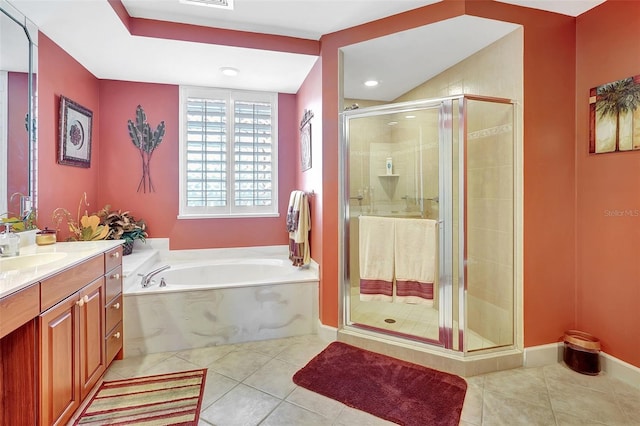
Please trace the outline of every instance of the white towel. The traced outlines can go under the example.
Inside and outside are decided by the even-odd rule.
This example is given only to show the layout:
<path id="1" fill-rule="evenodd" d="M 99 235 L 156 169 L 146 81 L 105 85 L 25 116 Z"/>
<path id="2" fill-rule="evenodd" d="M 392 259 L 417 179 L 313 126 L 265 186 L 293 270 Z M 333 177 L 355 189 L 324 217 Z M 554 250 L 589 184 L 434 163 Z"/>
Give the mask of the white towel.
<path id="1" fill-rule="evenodd" d="M 395 303 L 416 303 L 433 305 L 434 282 L 436 273 L 437 221 L 426 219 L 396 219 L 395 230 L 395 260 L 396 294 Z"/>
<path id="2" fill-rule="evenodd" d="M 287 230 L 289 233 L 289 258 L 292 262 L 294 266 L 304 266 L 310 263 L 309 233 L 311 226 L 310 211 L 308 197 L 303 191 L 294 191 L 291 193 L 287 216 Z"/>
<path id="3" fill-rule="evenodd" d="M 359 243 L 360 301 L 393 301 L 394 254 L 394 220 L 390 218 L 367 216 L 360 216 L 359 221 Z"/>

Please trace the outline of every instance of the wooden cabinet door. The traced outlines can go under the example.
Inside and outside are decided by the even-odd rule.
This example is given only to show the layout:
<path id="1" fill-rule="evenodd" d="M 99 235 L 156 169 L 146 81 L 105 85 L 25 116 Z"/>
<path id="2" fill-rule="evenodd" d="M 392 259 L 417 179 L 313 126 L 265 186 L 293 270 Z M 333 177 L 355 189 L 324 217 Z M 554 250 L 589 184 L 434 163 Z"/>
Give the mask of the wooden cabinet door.
<path id="1" fill-rule="evenodd" d="M 104 285 L 104 277 L 102 277 L 83 288 L 79 293 L 80 298 L 84 303 L 79 307 L 80 317 L 80 331 L 79 335 L 80 341 L 80 379 L 81 389 L 80 393 L 81 401 L 85 398 L 105 371 L 105 350 L 104 345 L 105 323 L 105 317 L 104 306 L 105 302 Z"/>
<path id="2" fill-rule="evenodd" d="M 40 425 L 50 425 L 64 424 L 79 406 L 80 402 L 79 388 L 80 370 L 79 355 L 79 312 L 80 304 L 77 292 L 39 316 L 40 344 Z"/>

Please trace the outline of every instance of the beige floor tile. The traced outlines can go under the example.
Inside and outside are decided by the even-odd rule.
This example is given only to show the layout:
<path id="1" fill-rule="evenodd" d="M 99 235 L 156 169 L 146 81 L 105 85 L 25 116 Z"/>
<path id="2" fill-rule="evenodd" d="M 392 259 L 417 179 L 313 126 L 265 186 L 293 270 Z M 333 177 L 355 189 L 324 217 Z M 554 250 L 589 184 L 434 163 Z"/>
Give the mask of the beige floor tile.
<path id="1" fill-rule="evenodd" d="M 194 349 L 187 351 L 183 351 L 176 353 L 176 356 L 186 360 L 194 364 L 204 367 L 221 358 L 236 348 L 235 345 L 222 345 L 220 346 L 213 346 Z"/>
<path id="2" fill-rule="evenodd" d="M 557 426 L 602 426 L 607 424 L 605 423 L 601 423 L 593 421 L 582 419 L 568 414 L 560 413 L 556 412 L 555 414 L 556 422 Z"/>
<path id="3" fill-rule="evenodd" d="M 294 389 L 296 386 L 292 380 L 292 376 L 296 373 L 298 367 L 277 359 L 272 359 L 247 378 L 243 383 L 282 399 L 286 398 Z"/>
<path id="4" fill-rule="evenodd" d="M 268 340 L 252 342 L 245 343 L 237 345 L 239 348 L 253 351 L 258 352 L 271 357 L 275 356 L 284 350 L 291 343 L 289 339 L 275 339 L 273 340 Z"/>
<path id="5" fill-rule="evenodd" d="M 329 344 L 313 334 L 288 338 L 213 347 L 170 353 L 155 354 L 115 361 L 104 377 L 108 380 L 208 367 L 199 426 L 245 425 L 250 426 L 286 426 L 329 425 L 342 426 L 391 425 L 391 423 L 295 385 L 292 380 L 292 375 Z M 604 375 L 590 376 L 577 373 L 560 363 L 538 368 L 520 368 L 466 378 L 468 388 L 460 424 L 464 426 L 520 425 L 569 426 L 623 426 L 640 424 L 640 390 Z M 404 321 L 415 326 L 415 311 L 411 311 L 411 318 Z M 437 320 L 432 325 L 437 331 Z"/>
<path id="6" fill-rule="evenodd" d="M 334 424 L 338 426 L 352 426 L 356 425 L 361 426 L 386 426 L 395 425 L 395 423 L 382 419 L 360 410 L 345 406 L 343 410 L 340 413 Z"/>
<path id="7" fill-rule="evenodd" d="M 136 377 L 144 375 L 148 370 L 156 365 L 160 362 L 173 356 L 173 352 L 161 353 L 151 354 L 135 357 L 126 358 L 122 360 L 117 360 L 112 363 L 110 370 L 124 378 Z"/>
<path id="8" fill-rule="evenodd" d="M 207 408 L 201 413 L 201 418 L 206 421 L 216 426 L 257 425 L 281 402 L 281 400 L 265 393 L 245 385 L 239 384 L 217 401 Z"/>
<path id="9" fill-rule="evenodd" d="M 521 369 L 509 370 L 490 374 L 485 377 L 484 386 L 484 390 L 505 395 L 511 398 L 516 398 L 528 403 L 550 408 L 550 404 L 547 386 L 544 375 L 540 369 Z"/>
<path id="10" fill-rule="evenodd" d="M 617 398 L 614 394 L 600 391 L 566 382 L 548 379 L 548 383 L 549 393 L 554 411 L 561 413 L 568 414 L 587 421 L 591 421 L 614 424 L 623 424 L 629 419 L 617 403 Z"/>
<path id="11" fill-rule="evenodd" d="M 502 394 L 492 392 L 485 389 L 483 396 L 483 407 L 482 426 L 489 426 L 497 425 L 512 426 L 521 425 L 526 426 L 548 426 L 556 424 L 553 412 L 551 408 L 529 403 L 516 398 L 512 398 Z"/>
<path id="12" fill-rule="evenodd" d="M 304 366 L 314 357 L 325 348 L 326 348 L 327 344 L 323 342 L 312 343 L 308 342 L 297 342 L 299 343 L 294 343 L 288 346 L 276 356 L 276 358 L 294 365 L 300 368 Z"/>
<path id="13" fill-rule="evenodd" d="M 152 375 L 172 373 L 172 372 L 189 371 L 204 368 L 177 357 L 173 356 L 160 362 L 158 362 L 155 366 L 151 367 L 145 371 L 145 375 Z"/>
<path id="14" fill-rule="evenodd" d="M 461 416 L 461 420 L 467 422 L 467 424 L 480 425 L 482 424 L 483 400 L 483 388 L 480 386 L 468 384 L 466 395 Z"/>
<path id="15" fill-rule="evenodd" d="M 261 426 L 332 426 L 332 421 L 318 414 L 284 401 L 268 416 L 266 420 L 259 424 Z"/>
<path id="16" fill-rule="evenodd" d="M 345 406 L 342 403 L 313 392 L 301 387 L 296 387 L 295 389 L 285 400 L 289 402 L 321 415 L 326 418 L 331 419 L 335 419 Z"/>
<path id="17" fill-rule="evenodd" d="M 207 372 L 201 410 L 208 408 L 212 404 L 223 396 L 232 389 L 239 384 L 239 382 L 219 374 L 209 368 Z"/>
<path id="18" fill-rule="evenodd" d="M 247 378 L 270 360 L 270 358 L 257 352 L 241 350 L 235 350 L 208 365 L 209 368 L 221 374 L 236 380 L 241 381 Z"/>

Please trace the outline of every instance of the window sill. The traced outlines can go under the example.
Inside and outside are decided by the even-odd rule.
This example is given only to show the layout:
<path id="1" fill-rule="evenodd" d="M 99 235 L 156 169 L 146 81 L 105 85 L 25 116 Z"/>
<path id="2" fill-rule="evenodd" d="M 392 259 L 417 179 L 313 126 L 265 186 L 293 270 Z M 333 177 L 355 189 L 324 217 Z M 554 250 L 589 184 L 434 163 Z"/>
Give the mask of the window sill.
<path id="1" fill-rule="evenodd" d="M 221 219 L 256 218 L 280 217 L 279 213 L 253 213 L 249 214 L 227 214 L 221 215 L 207 214 L 179 214 L 177 217 L 178 220 L 205 219 Z"/>

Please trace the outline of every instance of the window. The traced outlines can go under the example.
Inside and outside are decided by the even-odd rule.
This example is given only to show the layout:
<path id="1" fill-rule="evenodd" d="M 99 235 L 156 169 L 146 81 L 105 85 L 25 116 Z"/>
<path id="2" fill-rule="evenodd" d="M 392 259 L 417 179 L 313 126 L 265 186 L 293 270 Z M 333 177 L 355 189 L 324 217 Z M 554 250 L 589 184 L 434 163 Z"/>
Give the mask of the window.
<path id="1" fill-rule="evenodd" d="M 180 173 L 180 218 L 191 218 L 236 216 L 276 216 L 278 212 L 277 191 L 277 94 L 273 93 L 236 91 L 188 87 L 182 87 L 180 95 L 181 114 Z"/>

